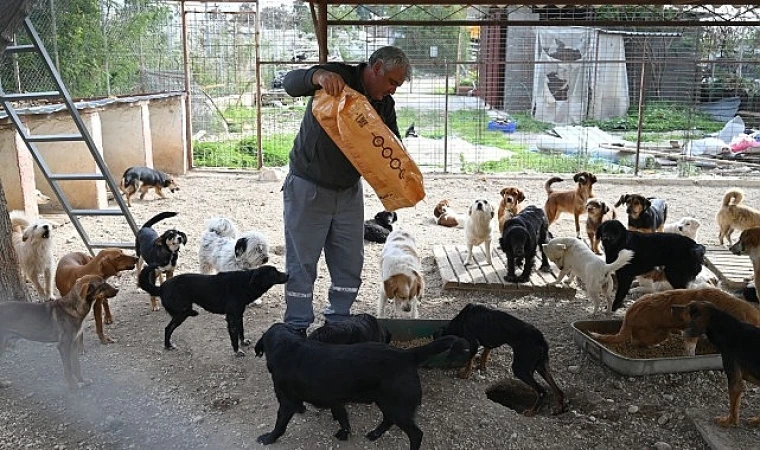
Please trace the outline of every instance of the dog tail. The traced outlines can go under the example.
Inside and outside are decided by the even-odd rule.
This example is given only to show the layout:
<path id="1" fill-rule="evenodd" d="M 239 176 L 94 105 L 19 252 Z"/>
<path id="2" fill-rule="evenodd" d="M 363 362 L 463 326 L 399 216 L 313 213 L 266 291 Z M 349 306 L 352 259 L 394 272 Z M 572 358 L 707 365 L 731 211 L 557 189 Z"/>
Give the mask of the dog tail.
<path id="1" fill-rule="evenodd" d="M 744 196 L 743 190 L 737 188 L 733 188 L 728 190 L 724 196 L 723 201 L 723 207 L 726 207 L 732 204 L 734 205 L 738 205 L 742 203 Z"/>
<path id="2" fill-rule="evenodd" d="M 9 211 L 9 215 L 11 222 L 11 229 L 22 232 L 30 225 L 30 223 L 23 211 L 15 210 Z"/>
<path id="3" fill-rule="evenodd" d="M 468 349 L 469 345 L 467 341 L 460 337 L 453 335 L 448 335 L 439 338 L 428 344 L 419 347 L 413 348 L 407 350 L 412 356 L 416 365 L 420 365 L 432 357 L 447 350 L 449 351 L 448 358 L 453 359 L 461 355 L 469 355 Z"/>
<path id="4" fill-rule="evenodd" d="M 149 294 L 154 297 L 160 297 L 161 293 L 161 287 L 156 285 L 156 266 L 146 266 L 140 273 L 138 279 L 138 286 Z"/>
<path id="5" fill-rule="evenodd" d="M 144 223 L 143 228 L 148 228 L 161 221 L 175 216 L 179 213 L 175 212 L 161 212 L 150 219 Z"/>
<path id="6" fill-rule="evenodd" d="M 629 263 L 632 259 L 634 255 L 633 251 L 628 249 L 624 249 L 619 252 L 617 259 L 611 263 L 606 265 L 606 272 L 609 273 L 614 272 L 618 270 Z"/>
<path id="7" fill-rule="evenodd" d="M 544 186 L 547 193 L 547 194 L 551 194 L 553 191 L 551 187 L 552 184 L 563 181 L 563 179 L 559 177 L 553 177 L 546 181 L 545 186 Z"/>
<path id="8" fill-rule="evenodd" d="M 629 342 L 631 339 L 630 333 L 623 322 L 623 325 L 620 330 L 617 334 L 602 334 L 594 332 L 589 332 L 593 339 L 600 343 L 607 344 L 620 344 Z"/>

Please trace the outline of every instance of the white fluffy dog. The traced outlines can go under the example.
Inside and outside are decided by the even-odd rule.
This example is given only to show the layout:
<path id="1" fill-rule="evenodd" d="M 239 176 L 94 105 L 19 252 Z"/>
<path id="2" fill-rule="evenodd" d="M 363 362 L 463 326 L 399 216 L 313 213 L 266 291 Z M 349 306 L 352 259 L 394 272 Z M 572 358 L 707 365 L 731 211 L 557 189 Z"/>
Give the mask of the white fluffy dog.
<path id="1" fill-rule="evenodd" d="M 601 298 L 605 298 L 607 304 L 606 313 L 611 315 L 614 296 L 614 285 L 612 275 L 615 271 L 628 264 L 633 257 L 634 252 L 630 250 L 622 250 L 615 261 L 608 265 L 584 243 L 580 239 L 567 237 L 553 238 L 548 244 L 543 244 L 543 251 L 547 256 L 560 270 L 557 283 L 561 282 L 567 274 L 572 274 L 579 278 L 583 283 L 590 299 L 594 302 L 594 315 L 598 314 Z"/>
<path id="2" fill-rule="evenodd" d="M 487 263 L 492 265 L 491 246 L 492 234 L 493 230 L 492 225 L 494 214 L 493 206 L 485 199 L 478 199 L 473 202 L 468 211 L 468 215 L 465 225 L 465 230 L 467 249 L 467 258 L 465 264 L 470 264 L 473 259 L 473 255 L 472 248 L 484 243 L 484 247 Z"/>
<path id="3" fill-rule="evenodd" d="M 54 276 L 52 226 L 48 221 L 41 219 L 30 222 L 22 211 L 11 211 L 9 215 L 11 220 L 12 230 L 12 242 L 20 263 L 22 276 L 29 280 L 43 299 L 54 300 L 53 284 Z M 39 279 L 41 275 L 43 284 L 41 284 Z"/>
<path id="4" fill-rule="evenodd" d="M 424 292 L 424 280 L 422 276 L 421 263 L 414 238 L 407 232 L 395 228 L 389 235 L 384 245 L 381 257 L 382 283 L 377 308 L 377 318 L 384 317 L 387 302 L 390 298 L 394 303 L 397 316 L 400 311 L 411 312 L 412 318 L 419 318 L 418 303 Z"/>
<path id="5" fill-rule="evenodd" d="M 664 232 L 680 234 L 688 237 L 696 241 L 697 231 L 701 224 L 700 221 L 692 217 L 684 217 L 673 223 L 668 223 L 664 225 L 663 233 Z"/>
<path id="6" fill-rule="evenodd" d="M 268 262 L 269 258 L 269 248 L 266 237 L 262 233 L 251 231 L 240 234 L 235 226 L 228 218 L 212 218 L 207 221 L 206 228 L 200 236 L 199 263 L 201 273 L 208 274 L 219 272 L 254 269 Z M 254 304 L 258 305 L 262 303 L 261 299 L 257 299 Z"/>

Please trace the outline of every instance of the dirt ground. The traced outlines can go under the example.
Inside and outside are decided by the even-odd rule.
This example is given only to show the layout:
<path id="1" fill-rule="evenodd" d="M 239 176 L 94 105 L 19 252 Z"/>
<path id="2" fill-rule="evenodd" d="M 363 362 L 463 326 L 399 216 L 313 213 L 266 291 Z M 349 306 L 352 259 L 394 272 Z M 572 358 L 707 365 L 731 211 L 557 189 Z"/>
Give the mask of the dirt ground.
<path id="1" fill-rule="evenodd" d="M 566 394 L 566 413 L 554 416 L 548 407 L 531 419 L 487 398 L 486 390 L 500 384 L 505 392 L 520 390 L 511 372 L 511 349 L 506 346 L 493 351 L 488 370 L 464 381 L 456 378 L 454 370 L 420 369 L 424 395 L 417 419 L 424 433 L 423 448 L 448 449 L 709 449 L 691 418 L 707 419 L 727 411 L 726 380 L 721 370 L 635 377 L 621 376 L 579 350 L 573 341 L 571 323 L 591 318 L 592 305 L 580 289 L 575 298 L 509 297 L 499 293 L 444 290 L 433 256 L 434 245 L 464 243 L 464 229 L 438 227 L 433 221 L 432 209 L 444 197 L 461 213 L 478 197 L 497 203 L 500 189 L 511 184 L 525 189 L 528 203 L 543 206 L 546 196 L 542 185 L 549 175 L 489 176 L 450 176 L 426 175 L 427 199 L 414 208 L 400 210 L 398 225 L 414 234 L 422 254 L 427 288 L 420 310 L 421 318 L 451 319 L 468 301 L 499 307 L 537 326 L 547 337 L 554 376 Z M 187 320 L 173 335 L 179 350 L 168 352 L 162 348 L 163 330 L 169 319 L 165 312 L 149 312 L 149 296 L 137 288 L 134 272 L 111 280 L 122 289 L 111 303 L 116 322 L 106 330 L 117 342 L 102 346 L 96 338 L 92 318 L 86 322 L 83 371 L 94 383 L 76 392 L 68 392 L 55 346 L 21 341 L 0 358 L 0 380 L 5 380 L 0 391 L 0 449 L 133 449 L 260 448 L 255 437 L 272 429 L 278 407 L 264 360 L 250 353 L 244 358 L 233 357 L 223 317 L 205 313 Z M 139 225 L 159 211 L 174 210 L 180 214 L 155 226 L 159 232 L 173 226 L 187 233 L 189 240 L 179 259 L 179 273 L 197 271 L 198 239 L 206 219 L 216 216 L 230 217 L 242 231 L 256 229 L 266 234 L 273 249 L 283 245 L 281 182 L 260 180 L 257 174 L 193 172 L 179 179 L 181 190 L 162 201 L 149 196 L 133 203 L 132 212 Z M 702 221 L 697 241 L 717 246 L 717 232 L 714 217 L 726 189 L 740 182 L 722 179 L 678 180 L 600 178 L 594 190 L 597 196 L 613 203 L 621 194 L 634 192 L 660 196 L 668 200 L 670 219 L 692 216 Z M 395 427 L 374 443 L 363 437 L 381 418 L 375 405 L 349 405 L 353 433 L 345 443 L 332 437 L 338 427 L 328 412 L 309 407 L 305 414 L 296 416 L 273 449 L 408 449 L 407 437 Z M 277 286 L 264 296 L 264 306 L 248 308 L 245 318 L 246 334 L 254 339 L 283 316 L 283 290 Z M 374 312 L 379 286 L 380 244 L 365 244 L 364 280 L 354 312 Z M 743 420 L 737 428 L 722 435 L 740 449 L 759 448 L 760 433 L 747 424 L 746 417 L 760 414 L 759 388 L 750 385 L 742 403 Z M 55 229 L 56 257 L 85 249 L 71 223 Z M 85 220 L 84 225 L 94 239 L 118 234 L 105 217 Z M 321 313 L 330 276 L 322 264 L 317 285 L 315 310 Z M 573 217 L 564 215 L 551 229 L 555 236 L 574 236 Z M 365 186 L 365 213 L 368 219 L 383 208 L 371 189 Z M 760 190 L 743 181 L 748 204 L 758 206 Z M 270 261 L 282 269 L 285 260 L 280 250 Z"/>

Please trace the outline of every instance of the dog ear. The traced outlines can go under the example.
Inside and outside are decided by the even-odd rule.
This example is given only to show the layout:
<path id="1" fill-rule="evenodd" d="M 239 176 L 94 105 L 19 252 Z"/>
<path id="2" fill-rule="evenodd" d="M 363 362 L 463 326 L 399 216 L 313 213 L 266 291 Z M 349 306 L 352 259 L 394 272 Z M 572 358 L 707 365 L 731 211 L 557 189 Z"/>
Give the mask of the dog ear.
<path id="1" fill-rule="evenodd" d="M 245 252 L 247 248 L 248 240 L 248 238 L 244 237 L 242 237 L 237 240 L 235 245 L 234 252 L 236 258 L 240 258 Z"/>
<path id="2" fill-rule="evenodd" d="M 22 235 L 22 241 L 25 242 L 30 238 L 32 237 L 32 234 L 36 226 L 28 226 L 24 231 Z"/>
<path id="3" fill-rule="evenodd" d="M 521 202 L 525 200 L 525 197 L 524 193 L 521 189 L 517 189 L 518 194 L 517 199 L 517 203 Z"/>
<path id="4" fill-rule="evenodd" d="M 509 188 L 510 187 L 507 187 L 503 188 L 500 192 L 500 196 L 503 197 L 504 197 L 507 192 Z"/>
<path id="5" fill-rule="evenodd" d="M 414 283 L 413 281 L 412 286 L 410 293 L 410 298 L 414 297 L 420 300 L 424 292 L 424 280 L 421 274 L 414 269 L 413 274 Z"/>
<path id="6" fill-rule="evenodd" d="M 593 174 L 589 174 L 589 178 L 590 184 L 593 184 L 597 182 L 597 177 Z"/>
<path id="7" fill-rule="evenodd" d="M 600 202 L 601 206 L 602 213 L 603 215 L 608 213 L 611 210 L 605 202 Z"/>
<path id="8" fill-rule="evenodd" d="M 392 217 L 391 223 L 396 222 L 398 219 L 397 214 L 395 211 L 390 214 L 392 214 L 391 218 Z"/>
<path id="9" fill-rule="evenodd" d="M 579 183 L 586 184 L 586 177 L 585 172 L 578 172 L 580 173 L 576 173 L 573 178 L 574 182 Z"/>
<path id="10" fill-rule="evenodd" d="M 628 202 L 630 195 L 628 194 L 623 194 L 615 204 L 615 205 L 613 206 L 618 207 L 623 204 Z"/>
<path id="11" fill-rule="evenodd" d="M 642 196 L 643 203 L 643 207 L 645 210 L 650 208 L 651 204 L 651 201 L 647 198 Z"/>
<path id="12" fill-rule="evenodd" d="M 183 232 L 179 231 L 177 232 L 181 237 L 181 241 L 182 245 L 186 245 L 187 243 L 187 235 Z"/>
<path id="13" fill-rule="evenodd" d="M 383 287 L 385 295 L 388 299 L 395 299 L 397 294 L 396 294 L 398 286 L 397 281 L 396 283 L 395 277 L 387 278 L 383 283 Z"/>
<path id="14" fill-rule="evenodd" d="M 495 215 L 495 213 L 492 207 L 491 210 L 491 217 L 492 219 Z"/>

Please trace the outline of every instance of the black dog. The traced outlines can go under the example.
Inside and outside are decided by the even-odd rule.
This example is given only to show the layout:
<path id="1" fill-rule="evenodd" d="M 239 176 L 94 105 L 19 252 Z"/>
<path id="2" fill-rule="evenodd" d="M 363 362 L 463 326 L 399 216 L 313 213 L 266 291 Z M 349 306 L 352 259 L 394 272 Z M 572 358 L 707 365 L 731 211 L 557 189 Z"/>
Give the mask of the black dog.
<path id="1" fill-rule="evenodd" d="M 646 198 L 638 194 L 626 194 L 621 196 L 615 205 L 615 208 L 625 203 L 628 217 L 628 230 L 649 233 L 662 232 L 667 218 L 667 204 L 665 200 L 653 197 Z"/>
<path id="2" fill-rule="evenodd" d="M 721 310 L 711 303 L 703 301 L 694 301 L 685 307 L 689 315 L 689 325 L 685 332 L 688 336 L 700 336 L 705 334 L 711 343 L 717 347 L 721 355 L 723 368 L 726 374 L 729 394 L 729 410 L 728 415 L 714 418 L 718 425 L 725 427 L 735 426 L 738 421 L 742 395 L 745 388 L 744 380 L 756 384 L 760 384 L 760 357 L 757 352 L 756 344 L 760 341 L 760 328 L 739 320 L 730 314 Z M 755 417 L 748 420 L 752 423 L 760 423 L 760 418 Z M 674 306 L 673 309 L 675 313 L 679 309 Z"/>
<path id="3" fill-rule="evenodd" d="M 601 224 L 597 230 L 597 235 L 603 246 L 606 260 L 608 264 L 616 260 L 620 251 L 625 248 L 634 251 L 633 259 L 626 265 L 616 271 L 617 281 L 617 289 L 612 309 L 615 310 L 621 307 L 635 277 L 654 270 L 658 266 L 662 266 L 664 274 L 668 282 L 676 289 L 684 289 L 700 273 L 706 249 L 703 245 L 697 243 L 688 237 L 673 233 L 644 233 L 626 230 L 625 226 L 618 220 L 609 220 Z"/>
<path id="4" fill-rule="evenodd" d="M 174 179 L 163 172 L 156 169 L 143 166 L 135 166 L 127 169 L 124 173 L 119 187 L 121 192 L 125 195 L 128 206 L 131 206 L 131 196 L 139 190 L 141 200 L 143 199 L 150 188 L 154 188 L 158 196 L 165 198 L 162 189 L 167 188 L 173 193 L 180 189 Z"/>
<path id="5" fill-rule="evenodd" d="M 248 346 L 251 341 L 244 337 L 243 316 L 246 306 L 260 297 L 276 284 L 284 284 L 289 276 L 272 266 L 266 265 L 255 269 L 243 271 L 222 272 L 214 275 L 194 274 L 182 274 L 168 280 L 160 286 L 155 285 L 156 274 L 152 266 L 146 267 L 139 275 L 139 287 L 153 296 L 159 296 L 165 309 L 172 317 L 165 329 L 165 349 L 175 348 L 171 341 L 172 332 L 191 316 L 197 316 L 198 312 L 191 306 L 195 304 L 212 313 L 225 315 L 232 347 L 237 356 L 245 356 L 244 352 L 239 349 L 239 345 Z"/>
<path id="6" fill-rule="evenodd" d="M 288 423 L 304 401 L 321 408 L 330 408 L 335 419 L 339 422 L 340 430 L 334 435 L 341 440 L 347 440 L 351 430 L 345 404 L 349 402 L 375 403 L 383 413 L 382 422 L 365 436 L 374 442 L 395 423 L 409 437 L 411 450 L 419 450 L 423 434 L 415 422 L 415 413 L 422 400 L 422 391 L 417 367 L 431 357 L 448 350 L 450 359 L 466 353 L 467 342 L 455 336 L 443 337 L 423 346 L 409 349 L 401 349 L 377 342 L 367 342 L 344 345 L 336 345 L 303 338 L 297 331 L 282 323 L 278 323 L 271 326 L 255 345 L 256 356 L 266 353 L 267 367 L 271 375 L 279 406 L 275 427 L 272 431 L 258 437 L 257 442 L 266 445 L 273 443 L 285 433 Z"/>
<path id="7" fill-rule="evenodd" d="M 502 235 L 499 241 L 502 250 L 507 256 L 508 269 L 505 281 L 523 283 L 529 280 L 533 267 L 537 247 L 541 252 L 542 258 L 541 271 L 550 271 L 548 257 L 544 254 L 542 244 L 548 243 L 550 236 L 548 230 L 548 220 L 545 211 L 531 204 L 515 216 L 505 222 Z M 519 278 L 515 273 L 515 267 L 524 267 Z"/>
<path id="8" fill-rule="evenodd" d="M 135 245 L 136 255 L 138 257 L 137 268 L 138 275 L 141 271 L 144 263 L 154 268 L 161 277 L 165 273 L 167 279 L 172 277 L 177 264 L 180 246 L 188 243 L 186 234 L 175 229 L 170 229 L 159 235 L 151 226 L 162 220 L 176 216 L 177 212 L 162 212 L 147 221 L 138 232 Z M 153 312 L 159 310 L 156 296 L 151 296 L 151 304 Z"/>
<path id="9" fill-rule="evenodd" d="M 308 339 L 335 344 L 350 344 L 362 342 L 381 342 L 387 344 L 391 342 L 391 334 L 382 326 L 379 323 L 375 317 L 369 314 L 352 315 L 349 319 L 343 321 L 327 323 L 312 332 L 308 337 Z"/>
<path id="10" fill-rule="evenodd" d="M 381 243 L 385 243 L 389 234 L 393 229 L 392 224 L 397 221 L 397 213 L 393 212 L 382 211 L 377 213 L 373 219 L 367 220 L 364 223 L 364 239 L 371 242 Z"/>
<path id="11" fill-rule="evenodd" d="M 479 369 L 484 372 L 491 349 L 507 344 L 513 348 L 512 370 L 514 375 L 536 391 L 537 399 L 533 406 L 523 413 L 527 416 L 533 416 L 543 403 L 547 392 L 535 379 L 533 375 L 537 371 L 550 386 L 557 400 L 557 407 L 553 413 L 558 414 L 564 411 L 564 395 L 552 377 L 549 366 L 549 346 L 541 331 L 534 326 L 515 317 L 506 312 L 474 304 L 468 304 L 442 329 L 435 335 L 454 335 L 462 337 L 469 342 L 470 358 L 468 364 L 459 372 L 459 377 L 465 379 L 470 377 L 475 356 L 480 346 L 484 347 L 480 360 Z"/>

